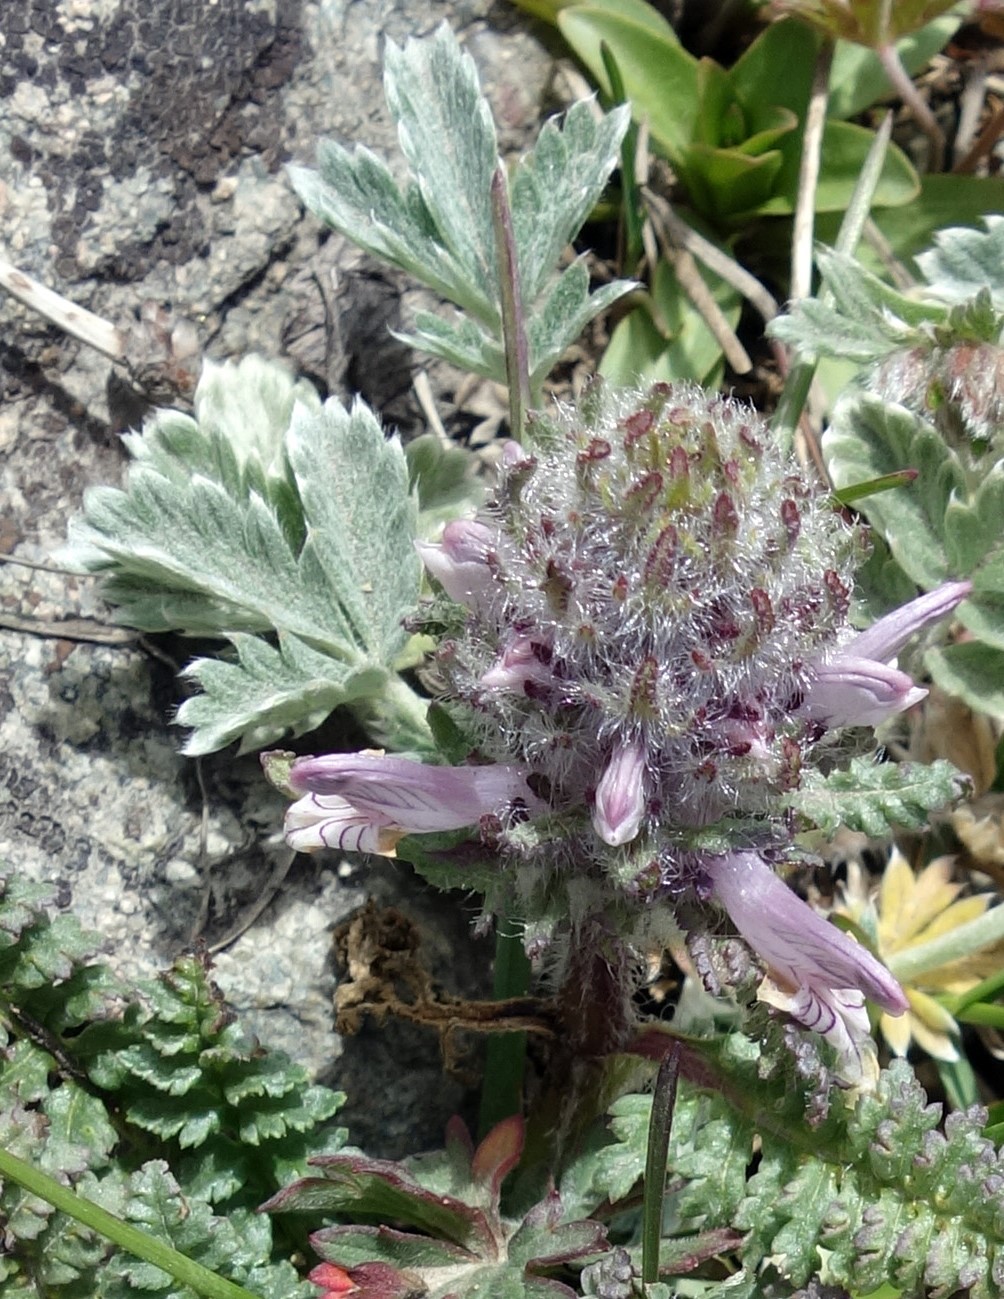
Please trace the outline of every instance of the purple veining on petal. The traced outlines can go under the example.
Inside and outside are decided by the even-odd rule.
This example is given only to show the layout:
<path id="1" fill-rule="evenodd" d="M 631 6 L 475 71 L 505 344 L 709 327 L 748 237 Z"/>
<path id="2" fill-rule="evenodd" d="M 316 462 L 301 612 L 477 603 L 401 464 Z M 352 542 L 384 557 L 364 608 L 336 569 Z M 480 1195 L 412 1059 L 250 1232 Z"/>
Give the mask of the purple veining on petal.
<path id="1" fill-rule="evenodd" d="M 401 833 L 386 820 L 358 810 L 344 799 L 334 795 L 309 794 L 290 805 L 286 814 L 284 830 L 287 843 L 294 851 L 309 852 L 327 848 L 343 851 L 389 854 Z"/>
<path id="2" fill-rule="evenodd" d="M 298 759 L 290 769 L 290 785 L 299 792 L 340 796 L 359 810 L 382 818 L 405 832 L 412 833 L 457 829 L 477 823 L 482 815 L 497 813 L 518 803 L 534 813 L 545 809 L 527 785 L 522 769 L 505 765 L 458 767 L 431 766 L 407 759 L 369 754 L 334 755 Z"/>
<path id="3" fill-rule="evenodd" d="M 800 1022 L 823 1033 L 835 1045 L 842 1060 L 860 1059 L 869 1030 L 862 999 L 865 994 L 895 1016 L 907 1010 L 907 1001 L 896 979 L 869 951 L 821 917 L 793 893 L 757 853 L 737 852 L 718 856 L 707 855 L 701 864 L 712 880 L 715 898 L 723 905 L 738 930 L 766 966 L 776 991 L 763 998 L 787 1010 Z"/>
<path id="4" fill-rule="evenodd" d="M 907 1010 L 907 1003 L 898 982 L 870 952 L 820 916 L 809 905 L 800 899 L 759 855 L 750 851 L 705 857 L 703 865 L 713 879 L 715 893 L 741 933 L 771 969 L 794 985 L 819 981 L 833 988 L 858 988 L 894 1015 Z"/>

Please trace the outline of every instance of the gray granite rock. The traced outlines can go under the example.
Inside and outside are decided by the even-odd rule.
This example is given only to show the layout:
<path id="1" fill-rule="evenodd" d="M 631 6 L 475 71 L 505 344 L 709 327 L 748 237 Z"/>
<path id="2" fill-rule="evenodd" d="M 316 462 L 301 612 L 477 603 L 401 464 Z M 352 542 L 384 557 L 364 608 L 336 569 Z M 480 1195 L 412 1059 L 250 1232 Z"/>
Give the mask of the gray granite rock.
<path id="1" fill-rule="evenodd" d="M 282 171 L 284 160 L 311 160 L 318 136 L 361 141 L 388 155 L 395 148 L 380 89 L 381 42 L 429 32 L 444 18 L 460 33 L 482 70 L 506 148 L 520 147 L 538 118 L 551 60 L 509 7 L 484 0 L 227 0 L 193 6 L 182 0 L 26 0 L 0 7 L 0 257 L 131 332 L 140 368 L 148 343 L 162 363 L 173 322 L 193 322 L 199 348 L 218 360 L 252 350 L 285 358 L 329 392 L 359 391 L 407 434 L 422 427 L 410 382 L 417 361 L 387 333 L 400 320 L 402 282 L 303 215 Z M 169 723 L 181 691 L 163 654 L 186 658 L 192 646 L 116 639 L 90 579 L 0 562 L 0 857 L 29 876 L 54 882 L 58 902 L 100 933 L 107 957 L 128 977 L 150 976 L 197 936 L 225 944 L 216 957 L 219 983 L 261 1036 L 339 1086 L 341 1045 L 332 1030 L 330 930 L 371 893 L 417 907 L 434 964 L 456 989 L 476 986 L 487 956 L 468 942 L 468 915 L 449 899 L 435 899 L 401 867 L 289 858 L 276 836 L 282 801 L 263 783 L 255 759 L 218 755 L 196 765 L 178 754 L 179 735 Z M 64 539 L 66 523 L 89 484 L 119 482 L 126 462 L 118 434 L 140 407 L 104 356 L 71 340 L 0 293 L 0 554 L 44 564 Z M 353 1044 L 341 1073 L 367 1094 L 354 1111 L 353 1138 L 389 1152 L 432 1142 L 462 1093 L 442 1083 L 434 1041 L 390 1030 Z M 168 390 L 189 385 L 195 366 L 191 357 L 157 371 Z M 447 413 L 453 375 L 428 367 Z"/>

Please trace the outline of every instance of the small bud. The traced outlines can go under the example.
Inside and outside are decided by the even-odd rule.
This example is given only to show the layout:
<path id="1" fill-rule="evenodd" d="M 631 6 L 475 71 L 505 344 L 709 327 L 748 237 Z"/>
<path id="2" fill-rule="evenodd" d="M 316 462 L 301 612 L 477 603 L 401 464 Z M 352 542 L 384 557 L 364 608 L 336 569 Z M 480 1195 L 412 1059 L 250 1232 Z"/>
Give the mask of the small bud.
<path id="1" fill-rule="evenodd" d="M 603 841 L 613 847 L 618 847 L 634 839 L 638 832 L 645 810 L 645 748 L 638 740 L 617 747 L 607 765 L 596 791 L 592 821 L 596 832 Z"/>
<path id="2" fill-rule="evenodd" d="M 439 582 L 450 598 L 473 609 L 483 605 L 492 586 L 492 575 L 488 559 L 495 541 L 495 532 L 477 521 L 457 520 L 446 524 L 440 545 L 416 541 L 415 546 L 426 568 Z"/>

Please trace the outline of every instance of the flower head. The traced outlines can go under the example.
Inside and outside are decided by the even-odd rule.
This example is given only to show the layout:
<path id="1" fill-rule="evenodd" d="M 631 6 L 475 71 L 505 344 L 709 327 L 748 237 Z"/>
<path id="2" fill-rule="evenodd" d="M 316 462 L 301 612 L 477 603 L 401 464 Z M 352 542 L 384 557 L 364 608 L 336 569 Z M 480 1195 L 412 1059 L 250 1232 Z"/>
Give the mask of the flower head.
<path id="1" fill-rule="evenodd" d="M 293 783 L 304 796 L 291 810 L 290 843 L 370 846 L 409 832 L 491 823 L 501 863 L 490 903 L 526 920 L 535 944 L 600 931 L 631 944 L 668 929 L 681 893 L 700 898 L 710 873 L 714 897 L 768 966 L 776 1004 L 830 1036 L 843 1060 L 859 1057 L 868 1030 L 862 1000 L 871 995 L 892 1014 L 902 1007 L 898 987 L 875 960 L 801 904 L 765 863 L 782 860 L 792 837 L 784 802 L 842 725 L 873 723 L 909 706 L 924 694 L 891 662 L 910 636 L 951 611 L 969 591 L 955 582 L 911 602 L 859 635 L 848 624 L 857 542 L 838 512 L 773 445 L 768 429 L 750 409 L 687 385 L 656 385 L 646 393 L 593 391 L 581 409 L 534 417 L 526 446 L 505 449 L 496 488 L 477 521 L 448 525 L 441 545 L 419 547 L 431 574 L 458 603 L 436 657 L 450 706 L 483 766 L 428 768 L 390 757 L 312 759 L 293 765 Z M 435 611 L 437 631 L 450 616 L 440 600 Z"/>

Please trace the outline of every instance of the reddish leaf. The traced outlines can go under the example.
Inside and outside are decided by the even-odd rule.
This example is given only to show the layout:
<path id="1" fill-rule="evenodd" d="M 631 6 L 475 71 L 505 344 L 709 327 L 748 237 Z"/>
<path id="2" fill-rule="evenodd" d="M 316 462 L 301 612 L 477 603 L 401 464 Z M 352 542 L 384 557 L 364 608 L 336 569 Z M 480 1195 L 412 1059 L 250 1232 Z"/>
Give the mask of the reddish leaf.
<path id="1" fill-rule="evenodd" d="M 497 1200 L 503 1180 L 519 1161 L 524 1145 L 524 1122 L 521 1116 L 513 1115 L 494 1126 L 478 1146 L 474 1153 L 471 1165 L 471 1174 L 476 1183 L 489 1186 L 494 1200 Z"/>

